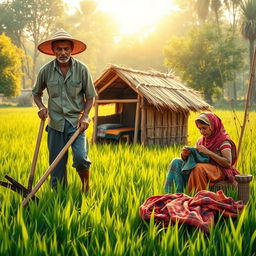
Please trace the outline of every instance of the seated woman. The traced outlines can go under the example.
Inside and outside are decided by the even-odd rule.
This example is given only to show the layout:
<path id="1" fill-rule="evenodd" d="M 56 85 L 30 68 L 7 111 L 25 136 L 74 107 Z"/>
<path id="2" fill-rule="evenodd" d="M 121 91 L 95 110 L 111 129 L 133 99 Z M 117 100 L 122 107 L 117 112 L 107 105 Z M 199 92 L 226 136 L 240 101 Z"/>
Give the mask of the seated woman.
<path id="1" fill-rule="evenodd" d="M 184 187 L 188 182 L 188 191 L 198 191 L 206 189 L 208 185 L 211 186 L 220 181 L 225 181 L 236 185 L 235 175 L 240 173 L 232 167 L 235 163 L 237 159 L 236 147 L 234 143 L 226 132 L 220 118 L 216 115 L 212 113 L 203 113 L 194 121 L 202 136 L 198 140 L 196 144 L 196 148 L 199 152 L 208 156 L 210 160 L 209 163 L 197 163 L 195 167 L 191 170 L 189 175 L 182 172 L 182 167 L 187 159 L 191 151 L 184 146 L 181 153 L 181 159 L 173 159 L 170 165 L 164 188 L 166 193 L 171 192 L 171 188 L 174 183 L 176 183 L 176 192 L 179 193 L 183 192 Z"/>

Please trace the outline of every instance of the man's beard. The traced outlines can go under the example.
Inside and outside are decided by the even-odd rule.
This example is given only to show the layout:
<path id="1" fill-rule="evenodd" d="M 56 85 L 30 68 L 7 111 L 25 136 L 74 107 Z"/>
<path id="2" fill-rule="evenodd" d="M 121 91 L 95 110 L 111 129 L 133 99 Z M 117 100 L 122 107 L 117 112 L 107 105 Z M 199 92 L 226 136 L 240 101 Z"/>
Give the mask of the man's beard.
<path id="1" fill-rule="evenodd" d="M 70 59 L 70 56 L 62 56 L 64 55 L 57 57 L 57 61 L 60 63 L 64 63 L 62 64 L 67 63 L 68 63 Z"/>

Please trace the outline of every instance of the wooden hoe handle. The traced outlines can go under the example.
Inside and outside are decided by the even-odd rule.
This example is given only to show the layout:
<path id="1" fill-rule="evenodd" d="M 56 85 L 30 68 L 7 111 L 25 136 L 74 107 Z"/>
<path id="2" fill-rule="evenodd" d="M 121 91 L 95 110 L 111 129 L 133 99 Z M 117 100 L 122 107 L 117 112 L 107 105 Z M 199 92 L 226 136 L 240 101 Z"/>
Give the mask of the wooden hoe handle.
<path id="1" fill-rule="evenodd" d="M 68 149 L 78 136 L 80 133 L 81 132 L 80 129 L 77 129 L 77 130 L 70 139 L 52 163 L 44 174 L 39 181 L 35 186 L 28 196 L 26 197 L 22 203 L 22 205 L 23 207 L 27 205 L 29 201 L 35 194 L 39 189 L 48 177 L 52 172 L 63 156 L 64 156 Z"/>
<path id="2" fill-rule="evenodd" d="M 36 165 L 38 157 L 39 150 L 41 142 L 43 132 L 44 128 L 45 120 L 43 120 L 41 119 L 38 135 L 35 149 L 33 159 L 31 168 L 28 183 L 28 190 L 31 191 L 32 189 L 33 182 L 35 170 Z"/>

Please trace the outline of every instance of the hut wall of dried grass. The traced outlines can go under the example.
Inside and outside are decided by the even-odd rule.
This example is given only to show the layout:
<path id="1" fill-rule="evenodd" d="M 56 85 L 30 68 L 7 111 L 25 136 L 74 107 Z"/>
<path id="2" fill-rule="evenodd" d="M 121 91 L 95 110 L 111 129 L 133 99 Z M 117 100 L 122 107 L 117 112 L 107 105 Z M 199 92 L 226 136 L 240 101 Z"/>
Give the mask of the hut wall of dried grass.
<path id="1" fill-rule="evenodd" d="M 165 74 L 154 71 L 146 72 L 122 67 L 115 65 L 110 65 L 95 82 L 95 86 L 98 93 L 95 105 L 94 130 L 93 135 L 93 141 L 97 142 L 97 125 L 104 123 L 113 123 L 118 122 L 128 127 L 132 127 L 135 129 L 133 143 L 140 142 L 149 145 L 157 144 L 161 145 L 182 144 L 187 143 L 188 131 L 188 117 L 190 111 L 195 111 L 210 110 L 211 108 L 201 97 L 199 93 L 194 90 L 187 87 L 176 77 L 172 74 Z M 98 116 L 98 106 L 101 104 L 115 104 L 115 108 L 116 114 L 103 117 Z"/>

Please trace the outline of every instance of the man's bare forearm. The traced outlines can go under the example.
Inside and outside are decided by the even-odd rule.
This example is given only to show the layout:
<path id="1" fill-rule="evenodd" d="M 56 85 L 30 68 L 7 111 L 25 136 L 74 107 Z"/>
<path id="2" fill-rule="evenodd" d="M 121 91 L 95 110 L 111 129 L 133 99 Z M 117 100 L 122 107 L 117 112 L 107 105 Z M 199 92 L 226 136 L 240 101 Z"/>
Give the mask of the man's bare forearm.
<path id="1" fill-rule="evenodd" d="M 39 118 L 43 119 L 41 120 L 46 120 L 46 119 L 48 116 L 48 110 L 44 105 L 42 101 L 42 97 L 34 95 L 33 96 L 34 102 L 35 102 L 39 109 L 38 114 Z"/>
<path id="2" fill-rule="evenodd" d="M 36 105 L 38 106 L 39 110 L 43 108 L 46 108 L 42 101 L 42 97 L 35 95 L 33 95 L 33 98 Z"/>
<path id="3" fill-rule="evenodd" d="M 89 98 L 91 99 L 86 99 L 85 106 L 82 116 L 83 118 L 87 118 L 92 107 L 94 102 L 94 98 Z"/>

